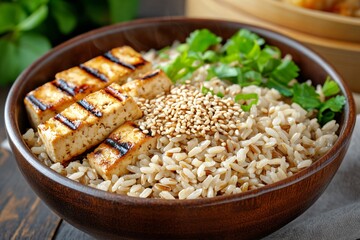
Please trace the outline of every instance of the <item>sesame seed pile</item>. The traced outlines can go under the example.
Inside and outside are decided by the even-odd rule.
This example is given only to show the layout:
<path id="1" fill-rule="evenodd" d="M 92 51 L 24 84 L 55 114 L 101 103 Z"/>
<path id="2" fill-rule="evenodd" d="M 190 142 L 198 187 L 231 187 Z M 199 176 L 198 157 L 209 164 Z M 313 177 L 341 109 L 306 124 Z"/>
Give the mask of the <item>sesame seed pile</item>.
<path id="1" fill-rule="evenodd" d="M 217 132 L 226 136 L 239 135 L 238 126 L 241 121 L 243 111 L 239 105 L 229 98 L 220 98 L 211 94 L 203 95 L 196 87 L 188 85 L 180 85 L 172 88 L 169 94 L 151 100 L 145 99 L 141 99 L 139 104 L 144 116 L 138 123 L 144 133 L 153 135 L 158 134 L 170 137 L 175 137 L 184 134 L 194 137 L 199 137 L 212 136 Z"/>

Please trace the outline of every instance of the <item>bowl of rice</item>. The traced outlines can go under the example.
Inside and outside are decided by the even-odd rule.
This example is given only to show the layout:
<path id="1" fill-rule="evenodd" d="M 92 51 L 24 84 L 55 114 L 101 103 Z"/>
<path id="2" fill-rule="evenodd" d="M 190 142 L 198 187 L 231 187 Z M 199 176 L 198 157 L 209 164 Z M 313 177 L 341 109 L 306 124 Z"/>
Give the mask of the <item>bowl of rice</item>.
<path id="1" fill-rule="evenodd" d="M 180 18 L 164 18 L 139 20 L 98 29 L 74 38 L 56 47 L 33 64 L 20 75 L 8 95 L 5 111 L 5 122 L 9 141 L 22 174 L 36 193 L 55 213 L 80 230 L 100 238 L 236 238 L 247 239 L 260 238 L 282 227 L 308 209 L 323 192 L 340 166 L 349 145 L 355 121 L 355 105 L 348 86 L 332 67 L 316 54 L 296 41 L 275 32 L 245 24 L 219 20 Z M 24 100 L 29 92 L 52 80 L 57 73 L 80 64 L 119 46 L 129 46 L 139 52 L 144 60 L 151 63 L 153 68 L 164 73 L 172 82 L 168 90 L 150 98 L 133 97 L 142 115 L 133 121 L 131 126 L 137 126 L 137 133 L 154 139 L 155 144 L 146 151 L 136 152 L 121 174 L 106 174 L 98 169 L 90 156 L 99 154 L 95 145 L 70 160 L 62 162 L 52 157 L 38 129 L 50 119 L 37 128 L 28 120 Z M 122 151 L 124 146 L 112 142 L 114 149 Z M 137 81 L 130 77 L 127 82 Z"/>

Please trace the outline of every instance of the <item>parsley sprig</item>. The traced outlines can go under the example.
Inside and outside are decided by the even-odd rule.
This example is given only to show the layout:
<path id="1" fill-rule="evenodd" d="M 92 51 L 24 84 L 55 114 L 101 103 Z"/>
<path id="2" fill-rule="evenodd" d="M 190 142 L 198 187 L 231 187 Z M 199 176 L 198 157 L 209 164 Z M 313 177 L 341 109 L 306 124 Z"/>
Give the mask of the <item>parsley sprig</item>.
<path id="1" fill-rule="evenodd" d="M 277 47 L 266 44 L 264 39 L 246 29 L 241 29 L 221 45 L 222 39 L 207 29 L 201 29 L 193 31 L 185 42 L 177 47 L 179 54 L 176 58 L 165 65 L 161 67 L 173 82 L 177 82 L 189 79 L 196 70 L 205 64 L 209 64 L 207 80 L 214 77 L 244 86 L 254 85 L 277 89 L 283 96 L 291 98 L 293 102 L 295 102 L 308 111 L 316 110 L 318 120 L 322 125 L 333 119 L 336 113 L 341 111 L 346 101 L 345 97 L 337 95 L 340 91 L 339 87 L 336 82 L 328 78 L 324 84 L 322 90 L 325 98 L 322 102 L 320 97 L 313 86 L 306 83 L 299 83 L 293 80 L 299 76 L 299 68 L 292 59 L 287 56 L 283 57 L 281 51 Z M 235 97 L 235 101 L 241 102 L 243 111 L 249 111 L 252 105 L 257 104 L 258 98 L 256 93 L 249 94 L 240 94 Z M 222 97 L 222 95 L 215 94 L 209 89 L 203 87 L 202 92 L 205 94 L 210 93 Z M 165 54 L 163 49 L 160 54 Z"/>

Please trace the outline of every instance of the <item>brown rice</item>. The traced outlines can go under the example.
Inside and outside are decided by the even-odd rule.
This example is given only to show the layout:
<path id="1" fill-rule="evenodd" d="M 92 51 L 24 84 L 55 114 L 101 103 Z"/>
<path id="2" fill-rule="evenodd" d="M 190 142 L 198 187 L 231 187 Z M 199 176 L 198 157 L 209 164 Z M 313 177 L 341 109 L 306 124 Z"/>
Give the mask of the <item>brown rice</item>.
<path id="1" fill-rule="evenodd" d="M 309 166 L 332 146 L 337 138 L 336 132 L 339 126 L 333 119 L 321 128 L 316 118 L 311 118 L 313 113 L 305 111 L 297 103 L 287 104 L 277 90 L 251 86 L 241 88 L 239 85 L 232 85 L 215 78 L 205 82 L 206 70 L 203 66 L 194 74 L 193 78 L 184 85 L 175 85 L 168 95 L 159 96 L 154 100 L 138 99 L 138 103 L 145 116 L 137 122 L 146 134 L 150 129 L 152 134 L 160 134 L 156 149 L 151 151 L 146 155 L 139 155 L 136 163 L 127 167 L 129 173 L 119 177 L 114 175 L 111 180 L 104 181 L 89 164 L 86 158 L 71 162 L 67 166 L 51 162 L 37 133 L 31 128 L 23 136 L 26 142 L 37 157 L 53 170 L 70 179 L 101 190 L 135 197 L 173 199 L 194 199 L 239 193 L 258 188 L 284 179 Z M 240 93 L 256 93 L 260 96 L 258 103 L 252 106 L 249 112 L 244 112 L 239 104 L 233 101 L 235 95 Z M 223 99 L 210 94 L 205 95 L 200 92 L 202 86 L 223 94 Z M 321 94 L 321 86 L 316 90 Z"/>

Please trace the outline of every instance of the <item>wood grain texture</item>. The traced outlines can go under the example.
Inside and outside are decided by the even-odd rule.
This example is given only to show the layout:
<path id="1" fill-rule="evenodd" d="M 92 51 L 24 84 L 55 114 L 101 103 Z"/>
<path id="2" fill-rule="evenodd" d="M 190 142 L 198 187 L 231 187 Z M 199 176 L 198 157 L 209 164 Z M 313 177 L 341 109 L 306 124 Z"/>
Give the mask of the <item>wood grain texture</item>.
<path id="1" fill-rule="evenodd" d="M 94 240 L 96 239 L 83 232 L 77 229 L 65 221 L 62 221 L 62 222 L 57 231 L 55 237 L 54 235 L 54 240 L 72 239 L 81 240 Z"/>
<path id="2" fill-rule="evenodd" d="M 49 210 L 34 193 L 26 182 L 17 168 L 15 162 L 14 157 L 4 149 L 0 149 L 3 164 L 1 165 L 0 172 L 0 190 L 1 194 L 0 203 L 0 239 L 22 239 L 26 238 L 39 239 L 51 239 L 60 221 L 60 218 Z"/>

